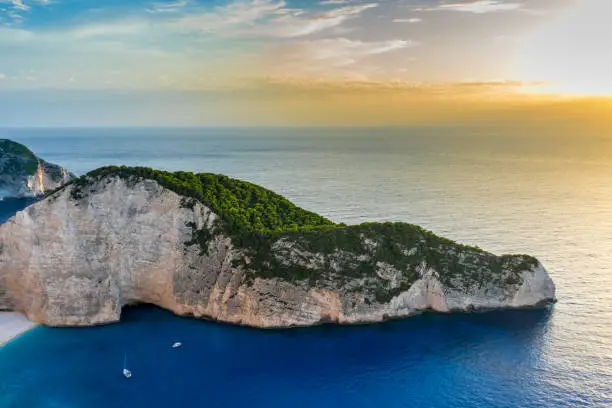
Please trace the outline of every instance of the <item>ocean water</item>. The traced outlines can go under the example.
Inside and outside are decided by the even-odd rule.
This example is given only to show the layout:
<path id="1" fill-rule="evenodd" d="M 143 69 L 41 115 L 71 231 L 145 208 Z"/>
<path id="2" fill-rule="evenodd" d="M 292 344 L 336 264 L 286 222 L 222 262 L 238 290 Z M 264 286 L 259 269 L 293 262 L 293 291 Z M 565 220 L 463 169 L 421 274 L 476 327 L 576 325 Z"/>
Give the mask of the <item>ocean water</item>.
<path id="1" fill-rule="evenodd" d="M 46 160 L 59 163 L 79 174 L 106 164 L 144 165 L 158 168 L 223 173 L 263 185 L 285 195 L 295 203 L 340 222 L 403 221 L 419 224 L 442 235 L 498 253 L 529 253 L 540 258 L 557 284 L 559 302 L 551 309 L 451 315 L 424 315 L 406 320 L 370 326 L 343 327 L 329 326 L 281 331 L 264 331 L 181 318 L 152 307 L 125 309 L 121 324 L 90 328 L 36 328 L 0 349 L 0 407 L 261 407 L 612 407 L 612 137 L 590 134 L 552 134 L 525 130 L 512 134 L 480 129 L 438 128 L 382 129 L 234 129 L 4 129 L 0 134 L 26 144 Z M 0 202 L 0 223 L 26 204 L 19 201 Z M 121 374 L 124 352 L 134 376 L 127 381 Z M 173 341 L 183 341 L 183 348 L 171 349 Z"/>

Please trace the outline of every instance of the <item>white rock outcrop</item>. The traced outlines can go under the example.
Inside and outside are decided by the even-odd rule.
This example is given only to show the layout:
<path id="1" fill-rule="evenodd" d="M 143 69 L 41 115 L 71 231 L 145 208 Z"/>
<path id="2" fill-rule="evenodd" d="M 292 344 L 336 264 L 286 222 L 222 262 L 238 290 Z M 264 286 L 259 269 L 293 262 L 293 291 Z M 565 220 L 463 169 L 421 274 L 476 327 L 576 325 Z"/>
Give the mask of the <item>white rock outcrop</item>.
<path id="1" fill-rule="evenodd" d="M 25 146 L 13 141 L 6 139 L 0 139 L 0 200 L 6 198 L 28 198 L 40 196 L 63 185 L 75 177 L 74 175 L 62 167 L 45 161 L 39 158 Z"/>
<path id="2" fill-rule="evenodd" d="M 274 244 L 275 255 L 282 264 L 321 269 L 322 278 L 314 282 L 304 280 L 291 282 L 278 278 L 249 277 L 244 265 L 249 263 L 248 253 L 234 245 L 229 237 L 217 233 L 204 253 L 198 245 L 190 245 L 195 229 L 211 229 L 218 215 L 199 203 L 184 207 L 182 197 L 151 180 L 128 182 L 118 177 L 106 177 L 91 185 L 86 195 L 76 198 L 70 194 L 74 186 L 69 186 L 20 212 L 0 227 L 0 310 L 13 310 L 25 313 L 31 321 L 55 326 L 104 324 L 119 321 L 123 305 L 151 303 L 180 314 L 258 327 L 283 327 L 311 325 L 326 322 L 349 323 L 367 323 L 408 316 L 423 310 L 446 312 L 537 306 L 555 300 L 555 286 L 543 267 L 539 264 L 520 270 L 518 280 L 511 280 L 505 266 L 477 284 L 465 285 L 460 275 L 445 280 L 433 266 L 423 261 L 418 268 L 419 278 L 403 290 L 400 285 L 404 271 L 386 263 L 375 263 L 377 270 L 369 277 L 339 278 L 339 271 L 366 256 L 339 250 L 331 255 L 310 253 L 288 239 L 281 239 Z M 378 298 L 372 295 L 378 289 L 396 288 L 392 296 Z M 404 253 L 417 256 L 416 249 L 405 248 Z"/>

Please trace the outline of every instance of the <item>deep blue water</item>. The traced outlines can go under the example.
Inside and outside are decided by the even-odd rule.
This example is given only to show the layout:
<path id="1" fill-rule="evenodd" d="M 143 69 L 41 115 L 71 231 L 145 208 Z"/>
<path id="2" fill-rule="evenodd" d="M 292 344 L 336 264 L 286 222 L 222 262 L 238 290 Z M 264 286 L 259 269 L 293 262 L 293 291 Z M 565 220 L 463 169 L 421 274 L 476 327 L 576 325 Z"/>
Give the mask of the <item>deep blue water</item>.
<path id="1" fill-rule="evenodd" d="M 0 225 L 6 221 L 16 213 L 16 212 L 21 210 L 30 204 L 36 202 L 36 199 L 5 199 L 0 201 Z"/>
<path id="2" fill-rule="evenodd" d="M 166 311 L 150 308 L 126 310 L 122 324 L 88 329 L 37 329 L 2 349 L 0 368 L 2 393 L 9 393 L 1 401 L 6 407 L 181 407 L 322 407 L 429 406 L 442 407 L 495 405 L 500 407 L 547 406 L 568 400 L 552 379 L 542 375 L 545 370 L 539 358 L 547 330 L 548 312 L 544 310 L 452 316 L 433 315 L 375 326 L 345 327 L 323 327 L 282 331 L 263 331 L 175 317 Z M 134 376 L 127 381 L 120 372 L 125 349 Z M 177 339 L 185 343 L 180 349 L 170 347 Z M 574 400 L 591 398 L 584 390 Z"/>
<path id="3" fill-rule="evenodd" d="M 443 235 L 499 253 L 531 253 L 542 260 L 557 284 L 559 301 L 551 310 L 512 311 L 469 315 L 428 315 L 372 326 L 344 327 L 329 326 L 281 331 L 264 331 L 176 317 L 153 307 L 126 309 L 120 324 L 91 328 L 36 328 L 0 349 L 0 407 L 274 407 L 599 407 L 612 406 L 612 186 L 612 139 L 562 136 L 500 135 L 444 129 L 54 129 L 0 131 L 0 135 L 26 143 L 41 157 L 63 165 L 80 174 L 104 164 L 147 165 L 160 168 L 224 173 L 270 187 L 305 207 L 342 222 L 352 223 L 367 220 L 401 220 L 420 224 Z M 25 204 L 7 200 L 0 203 L 0 223 Z M 134 376 L 127 380 L 120 374 L 125 351 Z M 183 341 L 184 347 L 171 349 L 173 341 Z"/>

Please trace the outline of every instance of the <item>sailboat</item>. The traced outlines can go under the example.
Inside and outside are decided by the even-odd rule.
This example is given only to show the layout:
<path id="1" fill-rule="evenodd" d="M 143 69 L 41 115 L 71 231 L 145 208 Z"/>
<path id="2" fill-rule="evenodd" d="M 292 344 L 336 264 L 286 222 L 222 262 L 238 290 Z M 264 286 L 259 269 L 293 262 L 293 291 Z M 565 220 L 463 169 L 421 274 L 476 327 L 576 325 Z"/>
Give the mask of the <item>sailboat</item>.
<path id="1" fill-rule="evenodd" d="M 127 369 L 127 357 L 125 352 L 124 354 L 123 371 L 122 371 L 124 376 L 129 379 L 132 375 L 131 371 Z"/>

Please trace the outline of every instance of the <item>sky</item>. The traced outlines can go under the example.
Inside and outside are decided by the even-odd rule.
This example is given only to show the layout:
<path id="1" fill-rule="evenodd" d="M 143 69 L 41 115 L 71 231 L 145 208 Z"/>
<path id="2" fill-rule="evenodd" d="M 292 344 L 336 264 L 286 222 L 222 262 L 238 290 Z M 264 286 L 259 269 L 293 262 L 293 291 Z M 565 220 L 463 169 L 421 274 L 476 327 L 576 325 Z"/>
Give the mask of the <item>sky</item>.
<path id="1" fill-rule="evenodd" d="M 242 125 L 384 125 L 522 122 L 582 122 L 594 125 L 609 124 L 612 105 L 612 53 L 608 52 L 612 29 L 607 20 L 612 13 L 610 0 L 177 0 L 170 1 L 84 0 L 0 0 L 0 126 Z"/>

